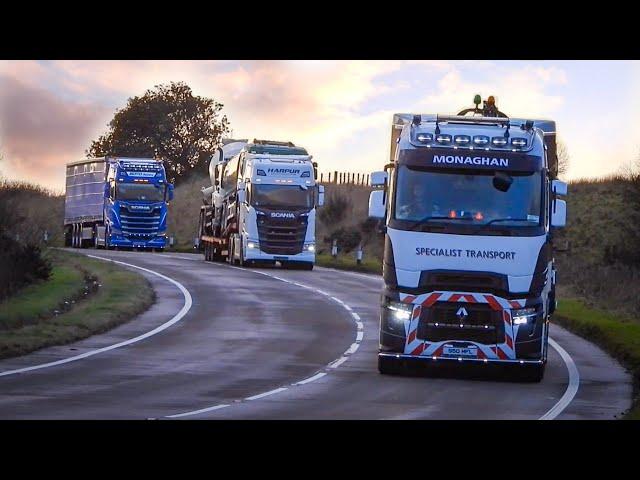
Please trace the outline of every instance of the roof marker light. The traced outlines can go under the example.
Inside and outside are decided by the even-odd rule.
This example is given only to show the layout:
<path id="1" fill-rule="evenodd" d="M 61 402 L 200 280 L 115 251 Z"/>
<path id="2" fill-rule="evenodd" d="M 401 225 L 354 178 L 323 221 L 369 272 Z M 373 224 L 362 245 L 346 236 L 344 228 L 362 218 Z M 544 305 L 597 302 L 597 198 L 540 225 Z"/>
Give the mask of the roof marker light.
<path id="1" fill-rule="evenodd" d="M 452 139 L 451 135 L 445 134 L 441 134 L 436 136 L 436 141 L 439 143 L 450 143 Z"/>
<path id="2" fill-rule="evenodd" d="M 433 135 L 429 133 L 421 133 L 417 135 L 417 140 L 422 143 L 428 143 L 433 141 Z"/>
<path id="3" fill-rule="evenodd" d="M 527 140 L 524 138 L 513 138 L 511 139 L 511 143 L 514 147 L 521 148 L 526 147 L 527 143 Z"/>
<path id="4" fill-rule="evenodd" d="M 454 138 L 454 142 L 458 145 L 465 145 L 471 142 L 471 137 L 467 135 L 456 135 Z"/>
<path id="5" fill-rule="evenodd" d="M 505 146 L 507 143 L 507 139 L 503 137 L 493 137 L 492 140 L 492 144 L 495 146 Z"/>
<path id="6" fill-rule="evenodd" d="M 478 135 L 473 137 L 473 143 L 477 145 L 487 145 L 489 142 L 489 137 L 484 135 Z"/>

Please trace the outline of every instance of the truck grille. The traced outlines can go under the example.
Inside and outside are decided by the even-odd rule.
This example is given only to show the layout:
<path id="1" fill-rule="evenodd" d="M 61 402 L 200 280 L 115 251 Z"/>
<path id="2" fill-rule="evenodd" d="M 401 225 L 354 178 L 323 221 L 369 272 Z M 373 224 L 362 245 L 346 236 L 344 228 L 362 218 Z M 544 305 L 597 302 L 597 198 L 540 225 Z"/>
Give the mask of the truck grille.
<path id="1" fill-rule="evenodd" d="M 153 236 L 157 235 L 160 223 L 160 209 L 157 208 L 150 212 L 133 212 L 122 209 L 120 214 L 120 218 L 123 234 L 127 235 L 140 237 Z"/>
<path id="2" fill-rule="evenodd" d="M 265 215 L 260 215 L 257 220 L 260 248 L 264 253 L 286 255 L 294 255 L 302 252 L 307 229 L 307 216 L 298 216 L 294 219 L 280 219 L 270 218 Z"/>
<path id="3" fill-rule="evenodd" d="M 460 304 L 453 304 L 445 302 L 438 302 L 430 308 L 423 308 L 417 331 L 417 338 L 433 342 L 452 340 L 467 341 L 483 344 L 490 344 L 503 343 L 505 333 L 501 312 L 492 310 L 489 305 L 464 303 Z M 460 307 L 464 307 L 469 315 L 464 320 L 460 320 L 456 314 Z"/>

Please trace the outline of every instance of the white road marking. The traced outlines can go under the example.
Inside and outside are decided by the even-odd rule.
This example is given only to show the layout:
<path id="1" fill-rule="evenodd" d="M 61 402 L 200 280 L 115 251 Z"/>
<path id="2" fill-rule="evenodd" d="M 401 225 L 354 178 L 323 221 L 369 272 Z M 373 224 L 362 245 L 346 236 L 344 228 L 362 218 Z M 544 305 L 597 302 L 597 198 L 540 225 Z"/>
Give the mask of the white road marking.
<path id="1" fill-rule="evenodd" d="M 212 264 L 221 267 L 227 267 L 259 274 L 265 276 L 299 287 L 311 290 L 324 296 L 332 300 L 342 306 L 356 321 L 357 332 L 355 342 L 344 352 L 342 356 L 328 364 L 325 368 L 335 369 L 348 360 L 350 355 L 354 354 L 358 349 L 363 337 L 363 324 L 360 320 L 360 316 L 352 310 L 353 309 L 340 299 L 331 295 L 324 291 L 293 281 L 266 272 L 250 269 L 241 268 L 236 266 L 221 264 Z M 177 418 L 190 416 L 208 412 L 220 408 L 224 408 L 221 406 L 214 406 L 177 414 L 165 416 L 164 418 Z M 285 387 L 281 387 L 273 390 L 236 401 L 236 403 L 241 403 L 244 401 L 251 401 L 263 398 L 267 396 L 277 394 L 288 389 Z M 319 372 L 311 377 L 291 384 L 293 386 L 301 386 L 307 384 L 325 376 L 328 372 Z"/>
<path id="2" fill-rule="evenodd" d="M 579 374 L 575 363 L 569 354 L 553 339 L 549 337 L 549 344 L 559 353 L 565 364 L 569 373 L 569 383 L 564 394 L 558 402 L 546 413 L 539 420 L 548 420 L 556 418 L 570 403 L 577 393 L 579 386 Z M 349 359 L 349 354 L 357 350 L 363 337 L 363 325 L 358 314 L 352 311 L 350 307 L 341 300 L 320 289 L 314 289 L 305 285 L 290 281 L 261 271 L 251 270 L 253 272 L 263 275 L 305 288 L 309 288 L 322 295 L 327 297 L 341 305 L 350 312 L 356 323 L 358 330 L 356 338 L 356 343 L 352 344 L 343 356 L 329 364 L 327 368 L 336 369 Z M 353 275 L 373 281 L 379 282 L 381 280 L 380 276 L 359 274 L 361 273 L 319 267 L 325 270 L 329 270 L 344 274 Z M 308 379 L 292 384 L 295 385 L 303 385 L 323 376 L 327 374 L 322 372 Z M 178 416 L 194 415 L 208 410 L 203 409 L 192 412 L 187 412 Z M 267 394 L 277 393 L 282 390 L 277 389 Z M 170 416 L 167 418 L 173 418 L 177 416 Z M 241 268 L 232 266 L 230 268 Z"/>
<path id="3" fill-rule="evenodd" d="M 172 415 L 167 416 L 166 418 L 178 418 L 186 416 L 204 413 L 221 409 L 230 406 L 229 404 L 219 404 L 221 405 L 217 405 L 210 407 L 201 409 L 196 411 L 178 414 Z"/>
<path id="4" fill-rule="evenodd" d="M 354 343 L 350 346 L 348 350 L 345 351 L 345 354 L 351 355 L 357 351 L 359 347 L 359 341 L 358 343 Z M 358 332 L 359 334 L 363 332 Z"/>
<path id="5" fill-rule="evenodd" d="M 141 270 L 155 275 L 175 285 L 182 292 L 184 299 L 184 304 L 180 311 L 168 321 L 150 331 L 130 339 L 105 347 L 89 351 L 81 354 L 56 361 L 31 366 L 8 371 L 0 372 L 0 377 L 23 373 L 27 372 L 56 366 L 84 359 L 141 341 L 163 331 L 178 322 L 185 316 L 192 306 L 192 298 L 188 290 L 179 282 L 169 277 L 147 268 L 123 262 L 92 255 L 86 255 L 89 257 L 127 266 Z"/>
<path id="6" fill-rule="evenodd" d="M 259 399 L 275 394 L 279 393 L 288 389 L 285 387 L 280 387 L 267 392 L 248 397 L 244 399 L 250 401 Z"/>
<path id="7" fill-rule="evenodd" d="M 569 383 L 565 392 L 559 401 L 546 413 L 539 420 L 551 420 L 556 418 L 568 406 L 575 396 L 579 388 L 580 376 L 576 365 L 572 358 L 556 341 L 549 337 L 549 343 L 560 355 L 567 367 L 569 374 Z"/>
<path id="8" fill-rule="evenodd" d="M 306 379 L 293 384 L 294 385 L 303 385 L 314 381 L 327 375 L 327 373 L 325 372 L 320 372 L 315 375 Z"/>
<path id="9" fill-rule="evenodd" d="M 341 365 L 348 360 L 349 357 L 343 356 L 341 357 L 332 363 L 330 364 L 328 368 L 335 369 L 339 367 Z"/>

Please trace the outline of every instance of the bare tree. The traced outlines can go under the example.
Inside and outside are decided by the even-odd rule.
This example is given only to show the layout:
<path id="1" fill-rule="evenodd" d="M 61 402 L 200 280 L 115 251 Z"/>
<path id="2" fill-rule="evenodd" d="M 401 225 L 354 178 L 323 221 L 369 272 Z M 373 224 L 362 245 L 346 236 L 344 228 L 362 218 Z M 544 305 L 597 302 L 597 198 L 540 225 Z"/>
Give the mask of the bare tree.
<path id="1" fill-rule="evenodd" d="M 563 177 L 568 171 L 570 162 L 570 158 L 567 146 L 561 139 L 557 139 L 556 152 L 558 160 L 558 176 Z"/>

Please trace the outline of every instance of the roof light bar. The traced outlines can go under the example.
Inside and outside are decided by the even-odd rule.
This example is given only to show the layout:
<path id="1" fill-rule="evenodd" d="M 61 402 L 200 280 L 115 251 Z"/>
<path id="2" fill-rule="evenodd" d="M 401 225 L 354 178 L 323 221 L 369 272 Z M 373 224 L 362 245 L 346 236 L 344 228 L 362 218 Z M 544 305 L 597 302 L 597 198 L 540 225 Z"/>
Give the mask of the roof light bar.
<path id="1" fill-rule="evenodd" d="M 417 140 L 422 143 L 428 143 L 433 141 L 433 135 L 429 133 L 421 133 L 416 136 Z"/>
<path id="2" fill-rule="evenodd" d="M 458 145 L 466 145 L 470 143 L 471 139 L 472 138 L 468 135 L 456 135 L 454 138 L 454 142 Z"/>

